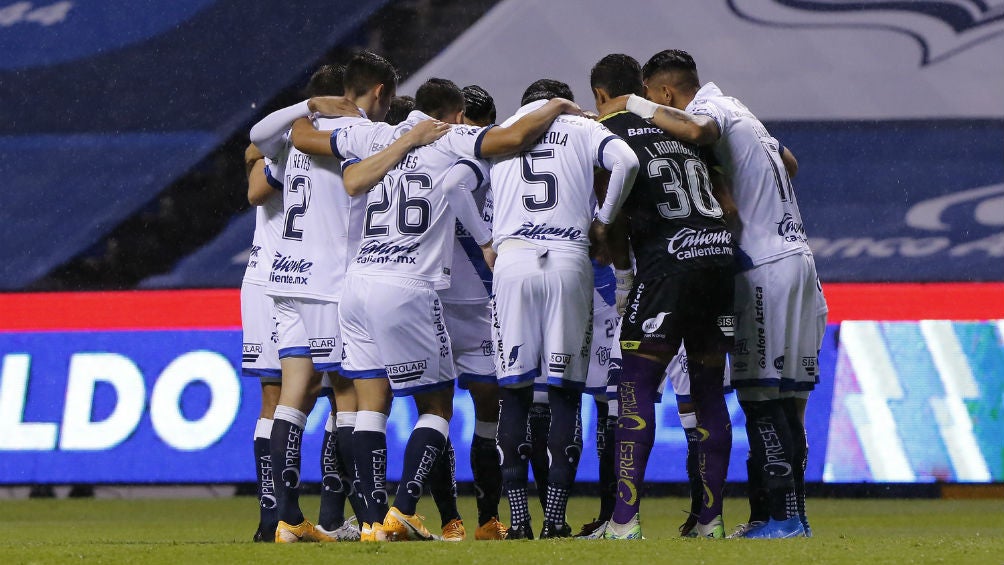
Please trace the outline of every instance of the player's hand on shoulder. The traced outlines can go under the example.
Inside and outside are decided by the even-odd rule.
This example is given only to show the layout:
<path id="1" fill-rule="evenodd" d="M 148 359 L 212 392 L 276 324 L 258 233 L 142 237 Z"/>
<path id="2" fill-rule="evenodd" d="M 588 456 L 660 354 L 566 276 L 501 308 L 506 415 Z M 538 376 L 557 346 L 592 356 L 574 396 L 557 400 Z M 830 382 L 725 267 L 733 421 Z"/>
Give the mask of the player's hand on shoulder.
<path id="1" fill-rule="evenodd" d="M 600 117 L 598 113 L 597 112 L 589 111 L 583 111 L 583 116 L 592 120 L 597 121 L 598 121 Z"/>
<path id="2" fill-rule="evenodd" d="M 360 112 L 355 103 L 344 97 L 340 96 L 319 96 L 308 99 L 308 109 L 312 112 L 319 115 L 328 117 L 351 116 L 361 116 Z"/>
<path id="3" fill-rule="evenodd" d="M 429 144 L 443 137 L 446 133 L 450 131 L 450 124 L 433 119 L 424 120 L 415 125 L 406 135 L 413 141 L 414 146 L 420 146 Z"/>
<path id="4" fill-rule="evenodd" d="M 574 102 L 560 97 L 552 98 L 550 103 L 559 105 L 562 113 L 580 116 L 584 116 L 584 113 L 580 106 Z"/>
<path id="5" fill-rule="evenodd" d="M 629 94 L 616 97 L 609 101 L 610 107 L 609 112 L 612 113 L 626 111 L 627 107 L 627 102 L 631 95 Z"/>

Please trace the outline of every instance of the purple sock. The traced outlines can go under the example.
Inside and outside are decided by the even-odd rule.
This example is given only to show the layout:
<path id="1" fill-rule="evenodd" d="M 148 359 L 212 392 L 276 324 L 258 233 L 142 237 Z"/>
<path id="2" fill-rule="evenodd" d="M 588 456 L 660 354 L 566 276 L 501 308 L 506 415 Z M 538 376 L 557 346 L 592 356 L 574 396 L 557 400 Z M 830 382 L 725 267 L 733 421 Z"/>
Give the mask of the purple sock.
<path id="1" fill-rule="evenodd" d="M 709 367 L 694 360 L 694 355 L 688 358 L 688 370 L 691 381 L 691 394 L 696 407 L 699 430 L 703 430 L 699 447 L 699 465 L 702 481 L 705 485 L 704 500 L 698 519 L 700 523 L 707 524 L 722 513 L 723 493 L 730 460 L 732 440 L 731 422 L 724 396 L 723 385 L 723 375 L 724 367 Z"/>
<path id="2" fill-rule="evenodd" d="M 625 524 L 638 512 L 647 461 L 654 443 L 655 431 L 655 401 L 659 382 L 665 369 L 665 364 L 632 354 L 625 354 L 623 361 L 623 370 L 618 387 L 619 412 L 618 425 L 615 434 L 617 464 L 618 494 L 612 518 L 617 523 Z"/>

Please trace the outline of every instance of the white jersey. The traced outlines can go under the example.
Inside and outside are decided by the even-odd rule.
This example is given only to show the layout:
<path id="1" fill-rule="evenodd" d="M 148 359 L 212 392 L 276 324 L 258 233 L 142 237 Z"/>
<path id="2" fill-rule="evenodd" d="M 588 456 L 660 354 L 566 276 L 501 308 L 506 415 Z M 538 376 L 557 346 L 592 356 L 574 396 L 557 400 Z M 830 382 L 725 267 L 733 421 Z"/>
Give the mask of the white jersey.
<path id="1" fill-rule="evenodd" d="M 780 156 L 778 141 L 772 137 L 760 121 L 737 99 L 724 95 L 714 83 L 706 83 L 685 110 L 694 114 L 707 116 L 716 121 L 722 135 L 713 147 L 715 155 L 729 183 L 739 212 L 742 228 L 739 244 L 743 261 L 749 260 L 747 267 L 756 266 L 791 254 L 810 253 L 805 232 L 792 185 Z"/>
<path id="2" fill-rule="evenodd" d="M 283 199 L 284 203 L 282 232 L 273 257 L 267 292 L 272 295 L 338 302 L 341 296 L 346 270 L 358 247 L 363 218 L 364 199 L 349 197 L 342 182 L 339 160 L 334 157 L 309 155 L 292 148 L 286 162 Z M 370 122 L 360 117 L 343 117 L 339 118 L 319 118 L 314 123 L 321 129 L 338 129 L 360 122 Z"/>
<path id="3" fill-rule="evenodd" d="M 492 273 L 486 262 L 480 247 L 473 236 L 458 219 L 455 223 L 455 236 L 452 243 L 452 252 L 446 254 L 448 272 L 444 273 L 443 284 L 438 285 L 440 298 L 445 303 L 455 304 L 468 303 L 487 303 L 491 297 Z M 460 161 L 457 166 L 467 166 L 472 168 L 482 181 L 478 189 L 472 192 L 483 220 L 490 226 L 492 221 L 493 211 L 492 193 L 489 184 L 489 164 L 483 160 L 465 160 Z"/>
<path id="4" fill-rule="evenodd" d="M 477 157 L 481 139 L 488 128 L 454 125 L 446 135 L 431 144 L 414 149 L 376 185 L 367 193 L 365 219 L 360 250 L 348 270 L 355 274 L 370 274 L 424 280 L 436 285 L 441 281 L 445 269 L 444 258 L 455 230 L 455 216 L 448 205 L 442 179 L 459 159 Z M 336 151 L 346 159 L 346 166 L 380 151 L 399 135 L 419 122 L 431 118 L 420 111 L 413 111 L 399 127 L 361 124 L 338 132 L 334 138 Z"/>
<path id="5" fill-rule="evenodd" d="M 282 181 L 284 174 L 284 167 L 286 154 L 284 150 L 277 158 L 277 163 L 265 157 L 266 166 L 265 172 L 268 182 L 279 193 L 267 199 L 263 205 L 256 206 L 255 215 L 255 228 L 250 252 L 243 282 L 260 286 L 267 286 L 274 251 L 282 233 L 283 217 Z"/>
<path id="6" fill-rule="evenodd" d="M 594 167 L 607 167 L 602 160 L 603 149 L 607 142 L 620 139 L 599 122 L 579 116 L 560 115 L 533 146 L 520 154 L 494 163 L 491 170 L 495 207 L 493 238 L 496 247 L 505 240 L 515 238 L 533 242 L 554 249 L 586 253 L 589 245 L 588 233 L 596 204 L 593 183 Z M 547 101 L 537 101 L 522 107 L 502 125 L 509 126 L 526 114 L 544 105 Z"/>

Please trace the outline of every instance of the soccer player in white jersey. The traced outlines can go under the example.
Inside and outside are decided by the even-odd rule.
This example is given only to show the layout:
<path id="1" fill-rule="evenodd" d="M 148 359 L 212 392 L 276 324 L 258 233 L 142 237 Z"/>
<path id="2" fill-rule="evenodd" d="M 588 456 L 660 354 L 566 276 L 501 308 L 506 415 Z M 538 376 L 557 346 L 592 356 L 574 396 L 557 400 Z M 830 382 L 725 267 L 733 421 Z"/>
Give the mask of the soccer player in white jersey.
<path id="1" fill-rule="evenodd" d="M 572 531 L 564 518 L 568 495 L 573 484 L 581 449 L 574 441 L 590 354 L 593 281 L 588 248 L 596 201 L 593 186 L 593 169 L 598 166 L 612 171 L 604 202 L 596 218 L 598 226 L 610 223 L 622 204 L 637 172 L 638 162 L 628 146 L 599 123 L 581 116 L 559 117 L 526 152 L 494 163 L 491 171 L 495 210 L 493 238 L 499 253 L 494 280 L 493 328 L 496 336 L 496 371 L 502 388 L 498 438 L 504 483 L 512 514 L 509 539 L 532 538 L 526 491 L 528 455 L 524 446 L 534 378 L 546 374 L 551 413 L 548 448 L 551 457 L 542 537 L 569 537 Z M 571 96 L 570 87 L 558 81 L 542 79 L 526 88 L 519 111 L 502 125 L 510 124 L 555 97 Z"/>
<path id="2" fill-rule="evenodd" d="M 314 158 L 293 148 L 287 159 L 284 182 L 284 204 L 282 236 L 273 255 L 268 292 L 274 298 L 279 338 L 279 355 L 283 373 L 283 385 L 275 415 L 271 440 L 272 459 L 280 481 L 276 488 L 280 520 L 274 538 L 280 542 L 309 541 L 332 541 L 332 536 L 304 519 L 298 503 L 301 437 L 313 399 L 311 390 L 316 384 L 319 372 L 335 373 L 340 367 L 342 344 L 338 329 L 337 307 L 348 262 L 354 254 L 362 221 L 362 205 L 350 200 L 341 188 L 338 163 L 334 159 Z M 383 117 L 396 87 L 397 73 L 386 60 L 368 52 L 353 57 L 345 72 L 345 84 L 348 97 L 355 107 L 370 115 Z M 355 400 L 351 383 L 332 378 L 340 416 L 354 414 Z M 263 121 L 267 127 L 252 129 L 252 139 L 266 131 L 282 131 L 286 124 L 274 127 L 282 119 L 273 115 Z M 365 118 L 334 118 L 330 123 L 347 125 Z"/>
<path id="3" fill-rule="evenodd" d="M 747 107 L 734 97 L 724 95 L 713 82 L 701 86 L 693 58 L 685 51 L 667 50 L 654 55 L 644 67 L 648 101 L 635 96 L 625 102 L 627 108 L 681 138 L 701 144 L 711 144 L 735 199 L 742 226 L 739 247 L 745 270 L 736 277 L 737 340 L 732 361 L 732 382 L 746 416 L 751 450 L 748 466 L 751 484 L 766 484 L 769 504 L 764 514 L 752 507 L 750 524 L 741 533 L 744 537 L 769 538 L 811 535 L 804 510 L 804 472 L 807 455 L 804 415 L 807 400 L 818 379 L 818 352 L 825 329 L 827 309 L 787 168 L 790 156 Z"/>
<path id="4" fill-rule="evenodd" d="M 270 542 L 274 540 L 274 533 L 277 522 L 277 512 L 269 446 L 273 414 L 279 395 L 281 376 L 277 347 L 277 338 L 273 333 L 275 326 L 272 299 L 265 294 L 269 262 L 279 231 L 282 214 L 282 183 L 275 177 L 282 178 L 282 168 L 263 156 L 253 143 L 245 151 L 245 161 L 248 166 L 248 200 L 256 208 L 255 227 L 249 259 L 241 287 L 241 314 L 243 335 L 242 354 L 242 376 L 258 378 L 260 383 L 262 403 L 254 434 L 254 450 L 260 514 L 258 527 L 253 537 L 255 542 Z M 278 160 L 284 164 L 283 154 Z"/>
<path id="5" fill-rule="evenodd" d="M 476 495 L 478 514 L 478 527 L 475 531 L 475 540 L 497 540 L 506 538 L 506 527 L 498 518 L 502 484 L 499 455 L 495 443 L 497 429 L 499 395 L 492 350 L 490 304 L 492 274 L 479 247 L 489 239 L 493 208 L 486 162 L 466 159 L 459 162 L 457 174 L 464 177 L 460 186 L 472 192 L 487 228 L 480 241 L 458 221 L 451 254 L 447 252 L 449 286 L 439 292 L 458 376 L 458 386 L 469 391 L 474 404 L 475 416 L 474 432 L 470 446 L 470 463 Z M 496 115 L 494 101 L 488 92 L 476 85 L 463 87 L 464 105 L 463 124 L 484 127 L 495 123 Z M 455 476 L 449 476 L 438 485 L 433 477 L 432 492 L 444 521 L 448 519 L 447 507 L 439 501 L 440 491 L 455 484 Z M 443 540 L 449 539 L 456 529 L 456 520 L 444 525 Z"/>
<path id="6" fill-rule="evenodd" d="M 350 195 L 366 193 L 366 218 L 360 251 L 350 267 L 344 298 L 340 306 L 341 325 L 345 341 L 344 375 L 353 378 L 359 397 L 360 421 L 366 413 L 377 424 L 370 435 L 354 435 L 357 452 L 376 453 L 386 450 L 385 427 L 390 401 L 387 380 L 394 395 L 414 396 L 420 416 L 406 448 L 403 476 L 393 506 L 387 507 L 381 469 L 358 458 L 363 489 L 376 511 L 368 516 L 378 539 L 429 539 L 431 535 L 414 512 L 430 467 L 445 446 L 452 409 L 454 370 L 448 334 L 442 320 L 442 307 L 434 288 L 441 278 L 455 218 L 459 217 L 469 230 L 485 229 L 472 197 L 449 178 L 458 160 L 511 154 L 532 143 L 559 113 L 578 108 L 568 101 L 558 100 L 509 128 L 476 128 L 454 125 L 445 137 L 398 160 L 388 159 L 386 151 L 373 155 L 397 136 L 393 127 L 361 124 L 332 133 L 331 148 L 344 160 L 345 186 Z M 421 109 L 441 114 L 446 121 L 459 121 L 463 110 L 463 95 L 450 81 L 431 79 L 416 94 L 417 111 L 402 125 L 408 128 L 428 116 Z M 485 258 L 490 266 L 494 260 L 494 252 L 485 244 Z"/>
<path id="7" fill-rule="evenodd" d="M 280 395 L 281 372 L 277 349 L 278 339 L 273 300 L 266 292 L 273 253 L 282 235 L 284 219 L 282 194 L 284 171 L 289 147 L 281 135 L 264 143 L 272 153 L 272 159 L 263 156 L 254 144 L 250 145 L 245 157 L 250 170 L 248 199 L 252 204 L 258 206 L 252 247 L 242 287 L 242 323 L 245 333 L 243 368 L 245 375 L 259 378 L 262 386 L 262 407 L 255 431 L 254 447 L 259 491 L 260 521 L 254 541 L 273 541 L 277 523 L 277 512 L 270 453 L 270 440 L 273 414 Z M 326 424 L 321 456 L 322 490 L 318 527 L 339 539 L 358 539 L 358 529 L 344 518 L 344 504 L 351 491 L 351 475 L 339 456 L 332 412 Z M 309 105 L 325 110 L 335 99 L 326 97 L 343 95 L 342 77 L 345 66 L 323 65 L 311 77 L 306 89 Z M 329 387 L 321 390 L 328 392 L 334 409 L 334 401 Z M 357 499 L 352 498 L 353 506 L 357 506 Z"/>

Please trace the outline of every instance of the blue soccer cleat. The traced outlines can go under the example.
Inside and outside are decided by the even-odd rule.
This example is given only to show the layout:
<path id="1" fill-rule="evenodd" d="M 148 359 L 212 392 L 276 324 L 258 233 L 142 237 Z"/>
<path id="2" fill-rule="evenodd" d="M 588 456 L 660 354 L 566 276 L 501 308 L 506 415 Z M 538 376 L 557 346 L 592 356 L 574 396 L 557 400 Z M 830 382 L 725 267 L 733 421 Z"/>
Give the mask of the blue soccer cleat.
<path id="1" fill-rule="evenodd" d="M 743 536 L 748 539 L 778 539 L 798 537 L 804 537 L 805 531 L 798 516 L 795 516 L 783 521 L 771 519 L 767 522 L 761 525 L 752 528 Z"/>

